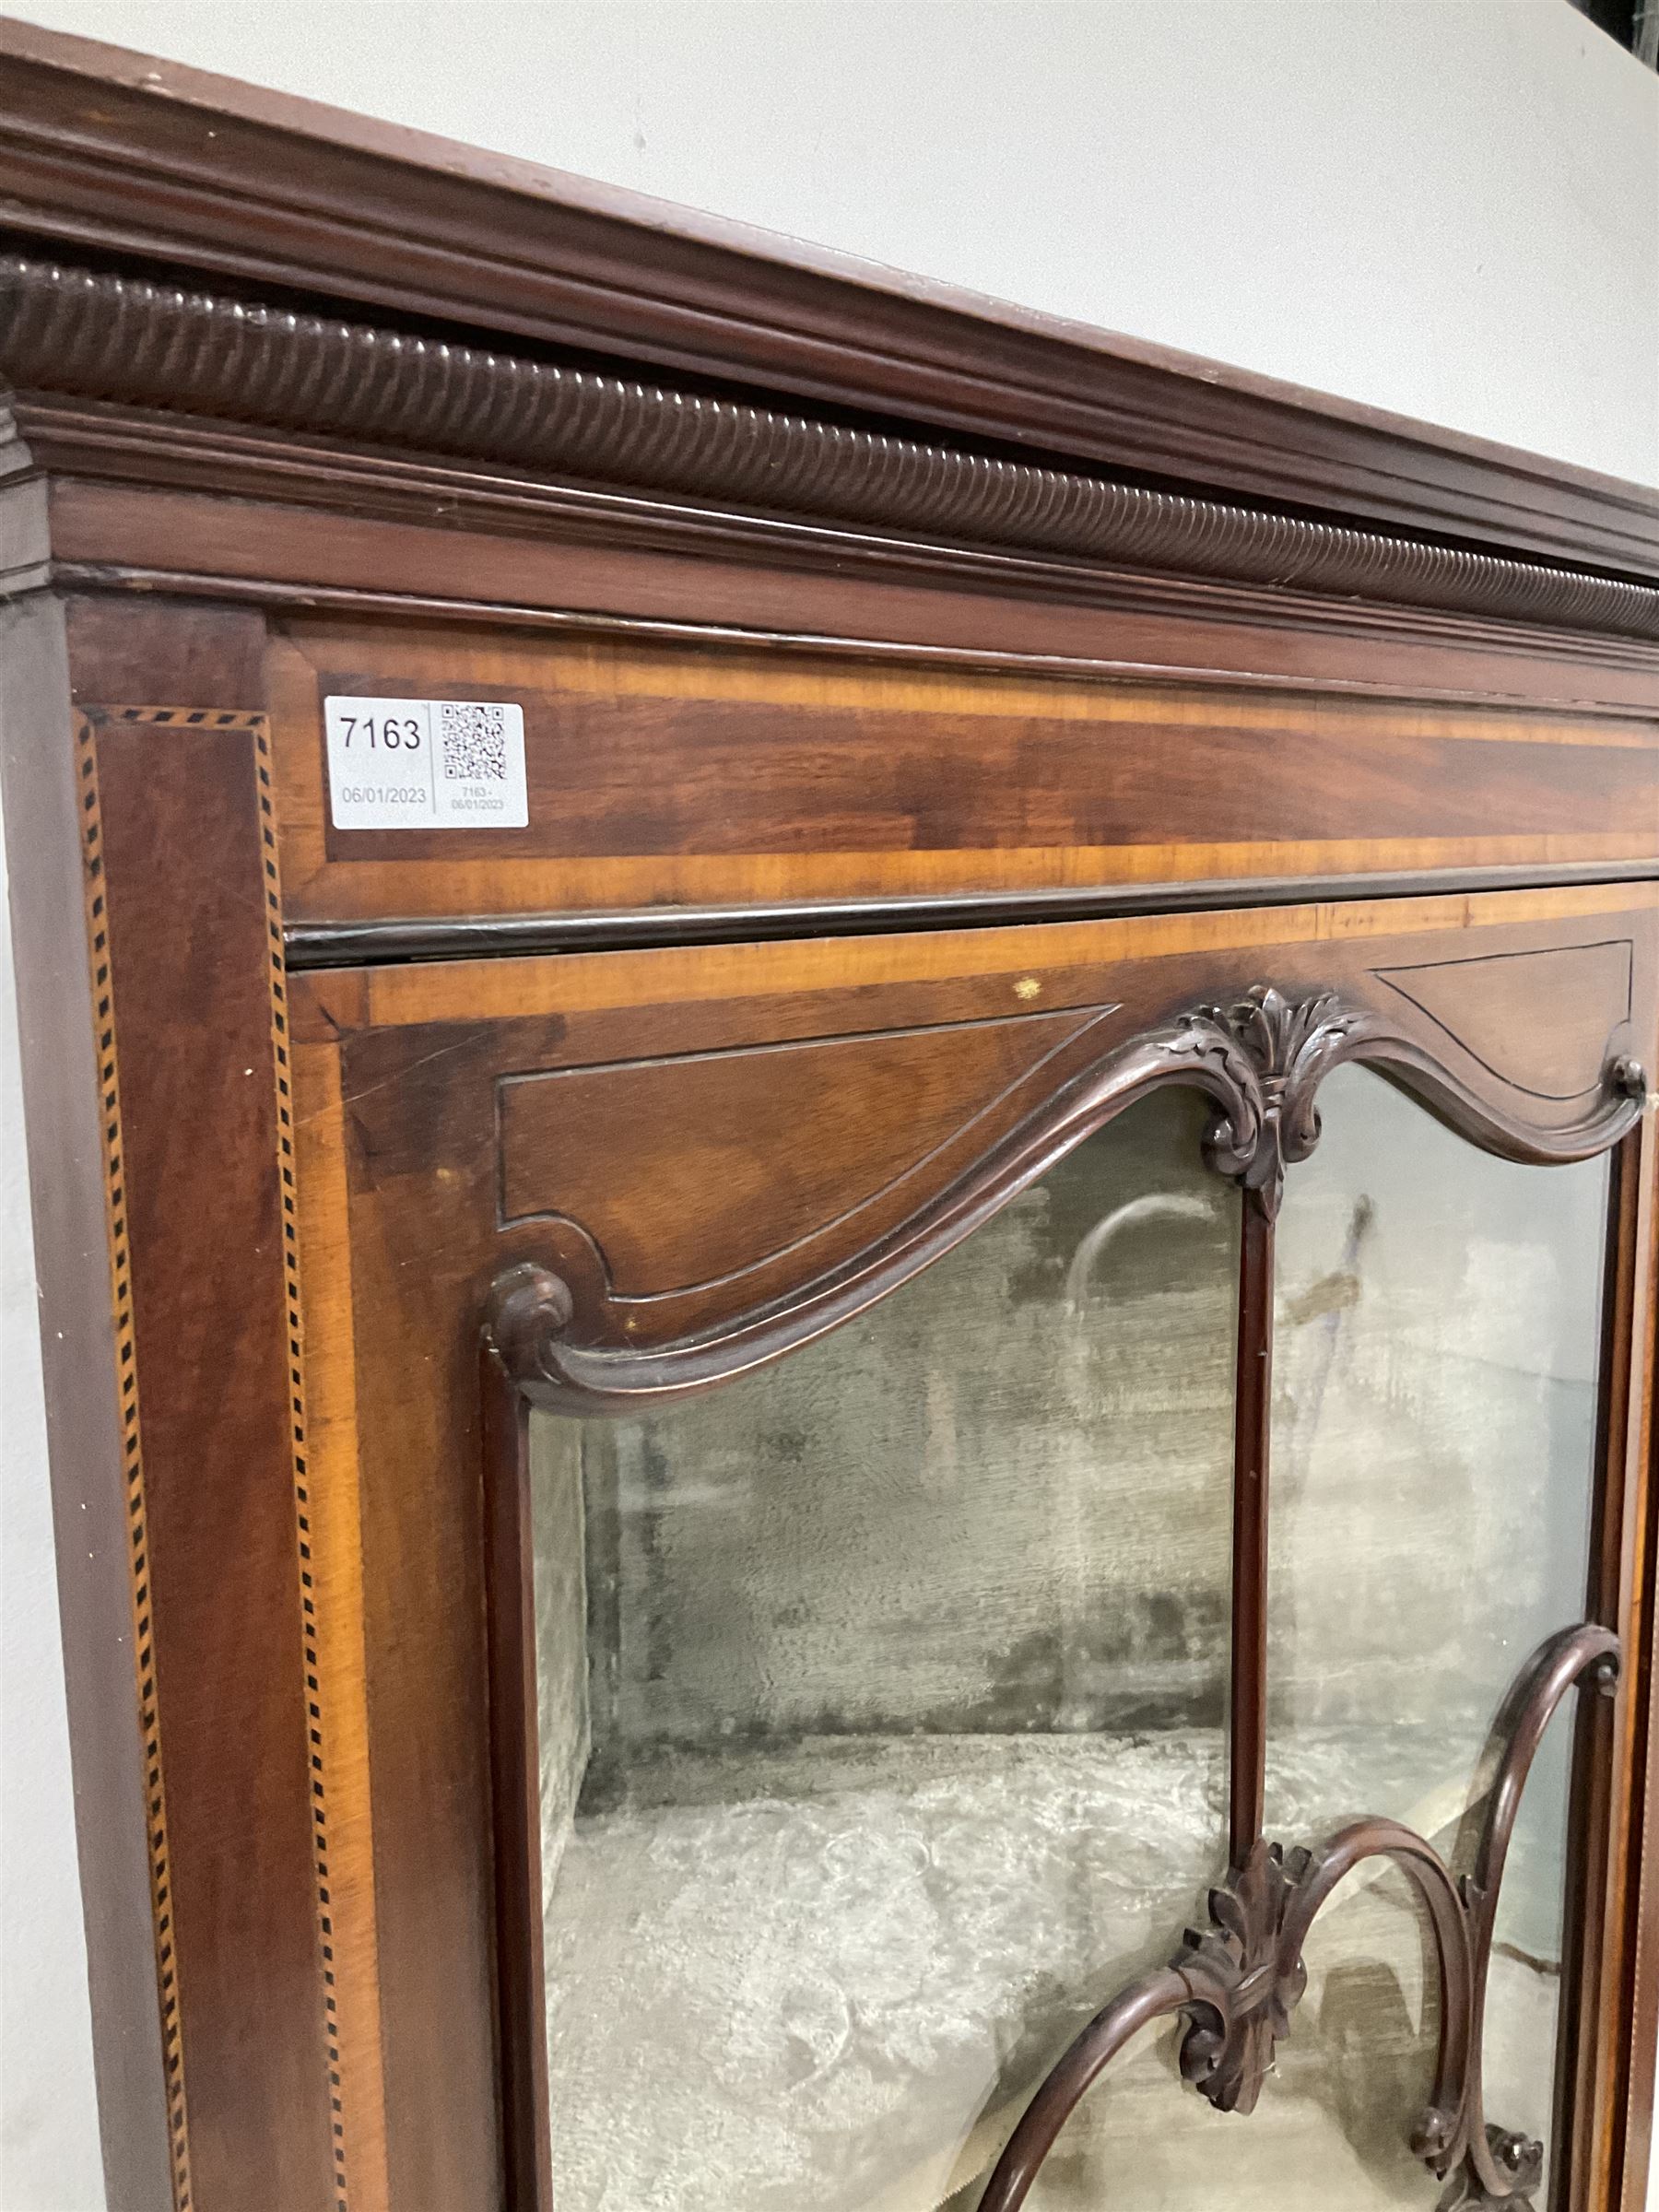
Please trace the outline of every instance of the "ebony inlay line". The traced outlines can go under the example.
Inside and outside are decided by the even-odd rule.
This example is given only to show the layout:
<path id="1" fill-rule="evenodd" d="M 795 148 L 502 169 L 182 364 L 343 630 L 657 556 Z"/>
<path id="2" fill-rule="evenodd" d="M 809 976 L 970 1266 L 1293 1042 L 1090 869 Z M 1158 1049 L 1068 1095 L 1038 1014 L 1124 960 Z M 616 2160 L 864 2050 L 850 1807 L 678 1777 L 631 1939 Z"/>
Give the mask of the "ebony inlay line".
<path id="1" fill-rule="evenodd" d="M 720 905 L 673 905 L 582 912 L 290 922 L 284 934 L 289 968 L 319 968 L 665 946 L 891 933 L 924 928 L 1009 926 L 1027 922 L 1124 918 L 1174 912 L 1207 912 L 1648 880 L 1659 867 L 1659 855 L 1649 859 L 1301 877 L 1274 877 L 947 896 Z"/>

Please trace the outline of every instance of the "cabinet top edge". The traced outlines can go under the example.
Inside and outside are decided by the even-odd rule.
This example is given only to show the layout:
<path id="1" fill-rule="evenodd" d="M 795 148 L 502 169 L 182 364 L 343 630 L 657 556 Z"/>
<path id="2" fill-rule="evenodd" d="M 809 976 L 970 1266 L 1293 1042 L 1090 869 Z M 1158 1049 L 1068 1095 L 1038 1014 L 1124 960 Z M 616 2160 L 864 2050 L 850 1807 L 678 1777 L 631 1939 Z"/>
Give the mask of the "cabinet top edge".
<path id="1" fill-rule="evenodd" d="M 1179 486 L 1456 542 L 1659 578 L 1659 492 L 1563 463 L 927 280 L 595 182 L 88 40 L 0 18 L 0 145 L 6 156 L 0 219 L 69 250 L 98 250 L 151 268 L 281 288 L 352 310 L 389 310 L 451 333 L 580 349 L 648 369 L 717 380 L 774 401 L 826 406 Z"/>

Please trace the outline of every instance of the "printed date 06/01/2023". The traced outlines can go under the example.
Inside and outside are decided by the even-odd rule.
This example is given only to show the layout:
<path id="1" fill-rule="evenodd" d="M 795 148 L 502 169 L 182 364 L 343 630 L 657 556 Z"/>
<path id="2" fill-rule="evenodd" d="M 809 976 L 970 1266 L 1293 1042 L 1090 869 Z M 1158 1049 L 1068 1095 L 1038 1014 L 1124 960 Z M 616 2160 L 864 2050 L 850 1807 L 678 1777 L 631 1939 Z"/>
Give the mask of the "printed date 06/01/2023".
<path id="1" fill-rule="evenodd" d="M 368 783 L 355 783 L 339 786 L 337 797 L 347 806 L 413 806 L 423 813 L 428 810 L 429 795 L 425 791 L 415 787 Z"/>

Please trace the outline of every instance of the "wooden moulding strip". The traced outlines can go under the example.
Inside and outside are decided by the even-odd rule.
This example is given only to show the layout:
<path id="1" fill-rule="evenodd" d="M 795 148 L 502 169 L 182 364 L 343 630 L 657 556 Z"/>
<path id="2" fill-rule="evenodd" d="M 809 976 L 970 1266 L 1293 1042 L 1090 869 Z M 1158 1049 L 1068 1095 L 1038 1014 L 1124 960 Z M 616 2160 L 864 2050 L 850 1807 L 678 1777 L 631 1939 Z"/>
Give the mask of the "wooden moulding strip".
<path id="1" fill-rule="evenodd" d="M 1095 913 L 1184 912 L 1222 905 L 1301 906 L 1318 899 L 1402 898 L 1659 877 L 1659 851 L 1651 833 L 1606 836 L 1310 841 L 1295 846 L 1130 847 L 876 853 L 620 855 L 607 859 L 467 857 L 410 863 L 377 854 L 324 860 L 296 834 L 288 851 L 290 915 L 298 927 L 376 927 L 382 916 L 439 926 L 555 916 L 555 926 L 628 935 L 649 927 L 671 937 L 780 934 L 768 916 L 779 911 L 800 935 L 820 935 L 811 908 L 844 906 L 877 928 L 896 910 L 904 927 L 935 928 L 999 919 L 998 904 L 1014 909 L 1008 919 L 1065 920 Z M 690 909 L 684 928 L 663 930 L 679 906 Z M 410 914 L 411 892 L 427 911 Z"/>
<path id="2" fill-rule="evenodd" d="M 1659 906 L 1659 881 L 1290 907 L 912 934 L 541 955 L 484 961 L 414 962 L 359 970 L 363 1019 L 378 1027 L 571 1012 L 591 1007 L 702 1001 L 860 984 L 920 982 L 972 969 L 981 972 L 1043 971 L 1073 964 L 1313 942 L 1354 940 L 1651 912 Z"/>
<path id="3" fill-rule="evenodd" d="M 267 924 L 293 1437 L 295 1512 L 300 1589 L 311 1797 L 329 2087 L 335 2212 L 380 2212 L 387 2202 L 371 1844 L 347 1214 L 336 1053 L 296 1050 L 289 1016 L 269 742 L 261 727 L 256 750 Z M 301 1239 L 309 1257 L 306 1277 L 300 1269 Z M 301 1187 L 312 1200 L 302 1219 Z"/>
<path id="4" fill-rule="evenodd" d="M 326 1961 L 346 2032 L 335 2065 L 342 2079 L 331 2093 L 345 2103 L 351 2212 L 381 2212 L 388 2202 L 370 1766 L 349 1227 L 338 1053 L 335 1047 L 298 1044 L 294 1048 L 295 1162 L 304 1265 L 298 1310 L 306 1398 L 305 1486 L 315 1603 L 329 1627 L 307 1681 L 308 1702 L 320 1706 L 326 1731 L 329 1790 L 327 1913 L 334 1959 Z"/>
<path id="5" fill-rule="evenodd" d="M 0 304 L 6 309 L 5 369 L 14 385 L 402 447 L 583 480 L 613 481 L 764 512 L 777 510 L 952 543 L 997 546 L 1150 569 L 1647 638 L 1659 631 L 1659 594 L 1648 583 L 1429 540 L 943 443 L 919 425 L 916 436 L 743 398 L 659 384 L 640 375 L 502 351 L 319 313 L 10 252 L 0 255 Z"/>
<path id="6" fill-rule="evenodd" d="M 1659 1885 L 1653 1857 L 1659 1840 L 1659 1728 L 1655 1728 L 1654 1677 L 1659 1665 L 1659 1122 L 1651 1104 L 1644 1129 L 1634 1235 L 1627 1436 L 1629 1456 L 1620 1612 L 1630 1653 L 1616 1761 L 1608 1892 L 1610 1913 L 1605 1950 L 1594 2131 L 1593 2204 L 1641 2212 L 1648 2200 L 1655 2055 L 1659 2051 Z M 1649 1039 L 1650 1067 L 1659 1060 L 1659 1033 Z"/>
<path id="7" fill-rule="evenodd" d="M 1498 540 L 1562 558 L 1654 570 L 1653 494 L 1588 471 L 854 260 L 558 171 L 87 41 L 10 21 L 0 26 L 0 129 L 13 221 L 74 253 L 143 254 L 168 278 L 183 265 L 247 285 L 300 288 L 346 309 L 428 317 L 456 335 L 576 347 L 656 370 L 759 387 L 793 409 L 810 400 L 1134 471 L 1477 541 Z"/>
<path id="8" fill-rule="evenodd" d="M 353 966 L 414 960 L 523 957 L 547 952 L 623 950 L 628 948 L 982 927 L 1282 905 L 1423 896 L 1423 877 L 1368 877 L 1219 881 L 1151 887 L 1144 893 L 988 894 L 979 898 L 824 902 L 748 907 L 673 907 L 522 914 L 429 916 L 376 920 L 296 922 L 285 932 L 290 968 Z M 1433 895 L 1557 887 L 1562 870 L 1483 869 L 1432 886 Z M 1614 862 L 1574 869 L 1572 884 L 1639 882 L 1654 872 L 1655 862 Z"/>

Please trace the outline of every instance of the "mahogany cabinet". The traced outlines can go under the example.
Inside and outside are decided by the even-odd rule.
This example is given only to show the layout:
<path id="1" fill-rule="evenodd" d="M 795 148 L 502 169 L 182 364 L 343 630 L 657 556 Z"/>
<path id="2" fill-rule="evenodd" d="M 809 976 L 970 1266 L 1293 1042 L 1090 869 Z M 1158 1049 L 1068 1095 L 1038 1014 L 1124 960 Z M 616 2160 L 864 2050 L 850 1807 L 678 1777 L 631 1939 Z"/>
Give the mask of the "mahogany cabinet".
<path id="1" fill-rule="evenodd" d="M 0 28 L 0 367 L 14 394 L 4 469 L 4 764 L 68 1684 L 110 2205 L 133 2212 L 1160 2212 L 1522 2206 L 1640 2212 L 1656 2036 L 1653 1351 L 1659 974 L 1659 500 L 1608 479 L 677 216 L 599 188 L 15 24 Z"/>

